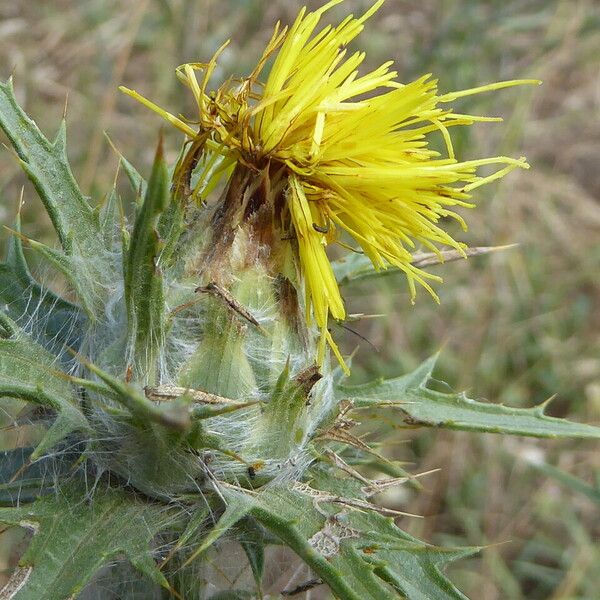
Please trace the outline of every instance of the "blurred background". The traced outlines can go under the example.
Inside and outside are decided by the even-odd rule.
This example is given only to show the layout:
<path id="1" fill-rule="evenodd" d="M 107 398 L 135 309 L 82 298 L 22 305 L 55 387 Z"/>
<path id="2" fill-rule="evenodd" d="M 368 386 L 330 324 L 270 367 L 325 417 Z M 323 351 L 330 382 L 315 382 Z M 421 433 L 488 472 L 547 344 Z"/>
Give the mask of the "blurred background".
<path id="1" fill-rule="evenodd" d="M 467 98 L 458 107 L 460 112 L 503 116 L 505 124 L 482 124 L 453 134 L 460 159 L 496 155 L 527 156 L 533 169 L 513 173 L 500 183 L 477 190 L 477 209 L 463 212 L 471 229 L 461 237 L 472 245 L 520 244 L 516 249 L 434 268 L 444 279 L 439 307 L 423 292 L 411 307 L 404 280 L 398 275 L 346 289 L 350 312 L 387 315 L 356 325 L 363 339 L 344 332 L 344 350 L 361 347 L 355 359 L 355 379 L 404 373 L 443 347 L 436 377 L 452 390 L 466 389 L 471 397 L 527 408 L 556 395 L 548 413 L 600 425 L 600 5 L 597 0 L 388 0 L 359 40 L 370 67 L 393 58 L 403 82 L 433 72 L 445 92 L 499 80 L 526 77 L 542 78 L 544 86 L 519 88 Z M 226 38 L 233 38 L 214 79 L 250 72 L 277 20 L 290 23 L 303 3 L 297 0 L 66 0 L 15 2 L 0 0 L 0 78 L 14 73 L 17 97 L 49 137 L 57 128 L 67 100 L 68 150 L 73 170 L 83 190 L 97 200 L 110 189 L 118 160 L 106 141 L 105 130 L 119 150 L 143 173 L 148 173 L 160 125 L 159 119 L 117 91 L 122 82 L 174 112 L 191 112 L 190 97 L 174 77 L 174 68 L 183 62 L 207 60 Z M 425 480 L 421 494 L 403 490 L 381 500 L 427 518 L 400 523 L 408 531 L 436 544 L 487 546 L 481 553 L 452 567 L 452 579 L 473 599 L 598 599 L 600 586 L 600 520 L 599 516 L 600 452 L 594 443 L 534 440 L 430 430 L 408 431 L 390 423 L 395 455 L 416 472 L 436 468 L 442 469 Z M 24 178 L 9 150 L 0 151 L 0 220 L 12 222 Z M 53 239 L 49 224 L 31 189 L 26 187 L 24 225 L 28 235 L 47 241 Z M 0 536 L 0 569 L 14 563 L 15 546 Z M 329 18 L 366 9 L 370 1 L 349 0 Z M 7 426 L 0 433 L 0 451 L 20 443 Z M 165 131 L 173 159 L 181 142 L 176 132 Z M 546 462 L 578 478 L 578 483 L 547 471 Z"/>

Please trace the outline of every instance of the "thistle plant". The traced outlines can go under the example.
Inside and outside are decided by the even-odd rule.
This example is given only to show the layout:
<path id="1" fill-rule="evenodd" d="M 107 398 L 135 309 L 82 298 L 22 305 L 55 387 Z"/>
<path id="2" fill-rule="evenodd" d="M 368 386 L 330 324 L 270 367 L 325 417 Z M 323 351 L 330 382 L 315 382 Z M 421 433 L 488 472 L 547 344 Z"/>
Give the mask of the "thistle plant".
<path id="1" fill-rule="evenodd" d="M 3 456 L 0 522 L 33 529 L 32 540 L 1 596 L 21 600 L 77 598 L 262 598 L 292 595 L 324 584 L 334 597 L 349 600 L 465 598 L 443 574 L 445 565 L 478 549 L 434 547 L 403 532 L 394 521 L 405 513 L 378 505 L 373 497 L 394 486 L 419 486 L 419 473 L 408 473 L 387 454 L 385 443 L 367 444 L 354 429 L 367 409 L 373 422 L 393 416 L 408 427 L 435 427 L 501 434 L 600 438 L 600 429 L 545 416 L 543 406 L 520 410 L 429 389 L 435 356 L 408 375 L 361 385 L 348 384 L 351 363 L 337 345 L 338 326 L 349 318 L 340 286 L 391 269 L 403 272 L 413 301 L 420 287 L 435 298 L 438 278 L 423 267 L 474 253 L 446 231 L 449 218 L 466 225 L 456 210 L 470 207 L 473 190 L 527 165 L 524 158 L 496 157 L 460 162 L 455 156 L 449 129 L 497 119 L 455 113 L 450 106 L 457 98 L 537 81 L 506 81 L 459 92 L 441 93 L 430 75 L 403 85 L 389 63 L 360 75 L 364 53 L 347 51 L 381 1 L 360 18 L 348 17 L 338 25 L 319 28 L 322 15 L 342 0 L 334 0 L 313 13 L 303 10 L 290 28 L 278 26 L 252 74 L 210 87 L 221 49 L 208 62 L 182 65 L 176 75 L 192 94 L 198 111 L 189 117 L 175 116 L 134 91 L 121 88 L 181 131 L 185 137 L 176 163 L 168 165 L 160 142 L 147 180 L 122 156 L 121 170 L 132 185 L 128 202 L 114 188 L 93 208 L 79 188 L 67 163 L 65 125 L 50 142 L 17 104 L 10 81 L 0 85 L 0 123 L 52 221 L 61 248 L 49 247 L 24 235 L 17 213 L 0 273 L 0 396 L 18 408 L 17 424 L 38 423 L 44 431 L 36 445 L 7 452 Z M 289 548 L 305 567 L 306 579 L 274 591 L 267 567 L 280 548 Z M 228 588 L 210 575 L 238 546 L 247 558 L 249 577 Z M 57 295 L 30 273 L 26 252 L 69 284 L 64 296 Z M 446 142 L 444 155 L 430 148 L 434 134 Z M 332 262 L 327 246 L 338 246 L 343 257 Z"/>

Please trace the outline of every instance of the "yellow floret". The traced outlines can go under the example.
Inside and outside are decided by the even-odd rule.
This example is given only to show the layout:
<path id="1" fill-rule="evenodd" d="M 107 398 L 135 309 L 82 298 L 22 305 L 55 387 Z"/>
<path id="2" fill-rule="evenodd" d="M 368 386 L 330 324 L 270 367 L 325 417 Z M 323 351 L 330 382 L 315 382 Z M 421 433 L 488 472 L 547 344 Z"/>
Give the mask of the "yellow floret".
<path id="1" fill-rule="evenodd" d="M 412 266 L 412 251 L 417 243 L 439 253 L 439 246 L 449 246 L 461 251 L 465 248 L 443 229 L 443 219 L 449 217 L 466 226 L 453 207 L 470 207 L 470 192 L 519 168 L 529 168 L 524 158 L 497 157 L 460 162 L 456 159 L 449 128 L 500 119 L 453 113 L 447 104 L 461 97 L 539 81 L 512 80 L 439 95 L 436 80 L 427 75 L 407 84 L 400 83 L 390 61 L 365 74 L 358 74 L 366 55 L 359 51 L 348 56 L 346 46 L 363 30 L 365 22 L 384 2 L 379 0 L 360 18 L 349 16 L 338 25 L 316 30 L 324 13 L 344 0 L 333 0 L 312 13 L 303 8 L 289 31 L 278 26 L 252 74 L 241 81 L 229 81 L 209 95 L 206 88 L 222 47 L 209 63 L 195 63 L 178 67 L 178 76 L 192 91 L 199 109 L 198 130 L 132 91 L 123 89 L 177 127 L 192 139 L 209 132 L 209 147 L 223 159 L 223 169 L 240 160 L 247 164 L 276 161 L 286 168 L 288 181 L 286 196 L 291 220 L 296 236 L 305 289 L 307 320 L 314 321 L 342 363 L 340 355 L 327 328 L 329 315 L 340 322 L 347 314 L 325 247 L 336 239 L 335 230 L 348 232 L 378 270 L 392 265 L 405 272 L 413 301 L 418 283 L 438 300 L 429 282 L 440 279 Z M 447 148 L 446 158 L 428 147 L 428 135 L 439 131 Z M 276 58 L 263 86 L 258 80 L 264 67 L 272 55 Z M 498 170 L 484 177 L 477 174 L 479 167 L 498 164 Z M 196 78 L 196 72 L 204 73 L 200 84 Z"/>

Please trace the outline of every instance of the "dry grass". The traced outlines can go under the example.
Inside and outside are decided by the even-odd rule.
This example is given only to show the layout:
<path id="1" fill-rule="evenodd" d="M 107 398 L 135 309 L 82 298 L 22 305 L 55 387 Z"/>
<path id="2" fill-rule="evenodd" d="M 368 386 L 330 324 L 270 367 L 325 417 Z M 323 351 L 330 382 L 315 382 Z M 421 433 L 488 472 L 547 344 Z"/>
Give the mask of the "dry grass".
<path id="1" fill-rule="evenodd" d="M 388 374 L 409 369 L 445 344 L 439 376 L 454 388 L 468 388 L 473 396 L 527 407 L 557 393 L 553 414 L 600 423 L 600 130 L 600 15 L 596 0 L 433 0 L 429 2 L 389 0 L 362 42 L 372 63 L 392 57 L 405 81 L 429 70 L 439 76 L 441 89 L 456 89 L 505 78 L 532 76 L 545 80 L 536 90 L 513 90 L 468 101 L 468 110 L 505 116 L 506 126 L 486 125 L 457 141 L 462 156 L 504 153 L 528 156 L 533 170 L 513 174 L 497 188 L 479 193 L 479 207 L 467 215 L 472 228 L 467 240 L 477 245 L 520 243 L 518 250 L 445 266 L 441 308 L 423 295 L 412 309 L 402 280 L 385 279 L 376 290 L 355 288 L 351 311 L 384 312 L 389 317 L 360 324 L 360 330 L 381 352 L 364 345 L 358 361 L 358 377 L 373 372 Z M 221 73 L 245 72 L 257 57 L 275 19 L 291 20 L 301 3 L 296 0 L 265 2 L 258 0 L 144 0 L 134 3 L 123 0 L 0 3 L 0 63 L 4 77 L 14 70 L 18 96 L 47 133 L 56 127 L 68 94 L 69 152 L 77 176 L 91 196 L 98 197 L 111 185 L 116 163 L 102 132 L 107 129 L 118 148 L 142 170 L 147 170 L 159 126 L 156 119 L 117 93 L 121 81 L 177 111 L 186 110 L 188 99 L 173 77 L 173 68 L 184 61 L 206 59 L 226 37 L 234 36 L 232 46 L 223 57 Z M 406 528 L 435 542 L 490 546 L 477 557 L 456 567 L 454 577 L 474 599 L 597 599 L 600 573 L 592 566 L 600 560 L 598 513 L 588 501 L 536 473 L 526 460 L 541 457 L 589 480 L 600 472 L 600 460 L 592 444 L 547 442 L 440 432 L 401 434 L 413 442 L 397 446 L 397 454 L 421 470 L 441 466 L 441 473 L 430 478 L 424 494 L 386 499 L 428 516 L 421 522 L 406 522 Z M 6 151 L 0 161 L 0 217 L 10 219 L 23 178 Z M 29 189 L 25 226 L 34 236 L 48 237 L 48 225 Z M 172 152 L 176 151 L 177 137 L 168 132 Z M 348 337 L 347 349 L 359 340 Z M 347 1 L 354 8 L 368 3 Z"/>

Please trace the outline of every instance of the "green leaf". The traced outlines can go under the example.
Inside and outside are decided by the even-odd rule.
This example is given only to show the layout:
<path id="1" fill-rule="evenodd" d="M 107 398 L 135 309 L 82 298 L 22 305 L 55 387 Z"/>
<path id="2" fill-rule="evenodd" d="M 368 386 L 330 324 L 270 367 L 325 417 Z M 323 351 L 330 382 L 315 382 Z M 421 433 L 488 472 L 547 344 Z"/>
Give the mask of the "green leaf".
<path id="1" fill-rule="evenodd" d="M 130 241 L 125 266 L 125 294 L 128 316 L 128 328 L 134 356 L 134 376 L 152 382 L 157 376 L 157 364 L 159 353 L 164 342 L 165 310 L 162 269 L 159 263 L 159 258 L 163 245 L 157 229 L 160 216 L 168 205 L 169 199 L 169 180 L 166 165 L 164 160 L 161 141 L 158 147 L 151 175 L 143 204 L 139 211 Z"/>
<path id="2" fill-rule="evenodd" d="M 125 492 L 103 488 L 100 482 L 91 497 L 86 497 L 85 490 L 73 486 L 41 498 L 33 504 L 17 508 L 0 508 L 0 522 L 28 527 L 34 530 L 33 538 L 12 578 L 23 582 L 17 593 L 11 596 L 11 600 L 54 600 L 75 597 L 101 568 L 123 556 L 148 578 L 165 588 L 170 587 L 154 562 L 151 546 L 153 538 L 171 523 L 171 514 L 161 505 L 141 502 Z"/>
<path id="3" fill-rule="evenodd" d="M 109 136 L 105 131 L 105 135 L 109 144 L 119 159 L 119 167 L 122 168 L 125 173 L 135 195 L 136 206 L 140 206 L 147 191 L 147 182 L 132 163 L 126 159 L 113 142 Z"/>
<path id="4" fill-rule="evenodd" d="M 340 543 L 340 553 L 347 555 L 350 561 L 359 564 L 362 560 L 374 569 L 373 573 L 391 585 L 403 596 L 412 600 L 461 599 L 465 598 L 443 574 L 443 570 L 449 563 L 477 552 L 479 548 L 442 548 L 427 544 L 411 536 L 397 527 L 392 519 L 382 516 L 374 504 L 371 509 L 352 510 L 352 503 L 358 501 L 363 503 L 369 500 L 373 492 L 354 478 L 334 476 L 329 470 L 318 469 L 311 472 L 312 480 L 309 496 L 324 507 L 328 506 L 327 501 L 318 501 L 323 494 L 337 496 L 337 503 L 345 507 L 336 517 L 338 524 L 349 529 L 348 539 L 357 541 L 345 547 Z M 304 496 L 309 492 L 300 489 Z M 328 525 L 335 525 L 335 520 Z"/>
<path id="5" fill-rule="evenodd" d="M 0 396 L 12 397 L 38 404 L 56 411 L 58 416 L 32 455 L 34 460 L 75 430 L 87 430 L 89 426 L 84 416 L 77 406 L 70 384 L 60 375 L 53 356 L 37 344 L 20 333 L 18 337 L 0 340 Z"/>
<path id="6" fill-rule="evenodd" d="M 124 560 L 105 566 L 92 580 L 77 597 L 77 600 L 164 600 L 176 598 L 161 586 L 154 583 L 146 577 L 139 577 L 139 572 L 128 562 Z"/>
<path id="7" fill-rule="evenodd" d="M 158 231 L 162 244 L 161 251 L 159 257 L 159 265 L 163 268 L 169 266 L 173 260 L 178 243 L 185 228 L 184 216 L 185 217 L 184 205 L 173 197 L 167 209 L 162 214 L 158 223 Z"/>
<path id="8" fill-rule="evenodd" d="M 18 448 L 0 453 L 0 506 L 11 506 L 23 502 L 29 502 L 38 497 L 46 487 L 47 475 L 43 459 L 35 463 L 35 466 L 31 466 L 30 456 L 34 448 Z"/>
<path id="9" fill-rule="evenodd" d="M 201 543 L 186 560 L 183 565 L 184 567 L 196 560 L 202 554 L 237 524 L 240 520 L 244 518 L 252 508 L 252 504 L 242 495 L 231 495 L 226 498 L 227 503 L 224 511 L 215 525 L 204 538 Z"/>
<path id="10" fill-rule="evenodd" d="M 253 436 L 255 452 L 264 457 L 277 458 L 283 458 L 288 456 L 294 447 L 298 447 L 305 437 L 303 425 L 304 410 L 307 404 L 309 394 L 314 384 L 320 377 L 317 369 L 310 369 L 296 377 L 291 376 L 289 364 L 286 364 L 277 381 L 271 394 L 270 400 L 266 405 L 256 426 Z"/>
<path id="11" fill-rule="evenodd" d="M 99 316 L 103 307 L 107 285 L 114 279 L 115 271 L 108 255 L 104 248 L 96 215 L 82 194 L 71 172 L 66 154 L 65 140 L 66 132 L 64 120 L 54 142 L 50 142 L 19 106 L 15 98 L 11 79 L 5 83 L 0 83 L 0 128 L 3 129 L 19 157 L 21 165 L 36 189 L 54 226 L 66 256 L 77 257 L 76 267 L 79 280 L 94 288 L 87 293 L 96 298 L 93 311 L 95 316 Z"/>
<path id="12" fill-rule="evenodd" d="M 260 592 L 262 585 L 262 579 L 264 572 L 264 545 L 258 542 L 250 541 L 242 541 L 241 545 L 245 553 L 251 568 L 257 588 Z"/>
<path id="13" fill-rule="evenodd" d="M 32 462 L 31 458 L 34 448 L 18 448 L 0 453 L 0 506 L 8 506 L 19 505 L 34 501 L 40 496 L 53 491 L 60 476 L 67 474 L 73 463 L 73 454 L 66 454 L 47 456 Z"/>
<path id="14" fill-rule="evenodd" d="M 7 315 L 0 310 L 0 339 L 6 339 L 12 337 L 16 335 L 21 331 L 17 324 Z"/>
<path id="15" fill-rule="evenodd" d="M 252 496 L 230 488 L 222 491 L 230 503 L 234 497 L 240 505 L 250 505 L 249 513 L 263 525 L 278 536 L 305 561 L 310 568 L 327 584 L 335 595 L 343 600 L 387 600 L 398 599 L 400 594 L 410 600 L 464 600 L 464 596 L 442 575 L 442 568 L 451 561 L 472 553 L 474 549 L 442 549 L 424 543 L 397 529 L 392 520 L 371 512 L 343 510 L 336 514 L 330 511 L 325 501 L 320 501 L 317 489 L 310 494 L 300 493 L 277 485 Z"/>
<path id="16" fill-rule="evenodd" d="M 147 188 L 147 184 L 145 180 L 133 165 L 122 155 L 118 152 L 120 159 L 120 163 L 131 185 L 136 197 L 143 198 L 146 194 Z"/>
<path id="17" fill-rule="evenodd" d="M 90 272 L 81 269 L 81 264 L 78 258 L 69 256 L 61 251 L 50 248 L 44 244 L 27 238 L 27 242 L 31 249 L 62 274 L 72 286 L 81 302 L 86 313 L 92 321 L 94 317 L 95 305 L 97 301 L 95 286 L 91 282 L 89 278 Z"/>
<path id="18" fill-rule="evenodd" d="M 204 527 L 207 519 L 211 513 L 210 508 L 205 502 L 203 504 L 193 509 L 184 531 L 178 538 L 175 548 L 176 551 L 185 546 L 192 540 L 200 534 Z"/>
<path id="19" fill-rule="evenodd" d="M 88 257 L 92 252 L 102 250 L 98 236 L 98 224 L 95 220 L 92 209 L 82 194 L 72 175 L 65 152 L 65 125 L 63 121 L 56 140 L 52 143 L 43 135 L 33 120 L 28 117 L 18 104 L 15 98 L 11 78 L 5 83 L 0 83 L 0 126 L 4 131 L 21 160 L 21 164 L 37 190 L 53 223 L 61 243 L 67 254 L 76 254 L 83 250 Z"/>
<path id="20" fill-rule="evenodd" d="M 83 379 L 76 379 L 77 383 L 94 391 L 100 391 L 102 395 L 108 396 L 125 407 L 142 424 L 151 421 L 172 429 L 183 431 L 189 430 L 190 425 L 190 413 L 187 399 L 183 397 L 177 401 L 168 402 L 160 406 L 150 400 L 134 386 L 118 379 L 83 358 L 79 357 L 82 363 L 105 384 L 105 387 L 95 381 Z"/>
<path id="21" fill-rule="evenodd" d="M 428 600 L 467 599 L 444 575 L 443 570 L 449 563 L 473 554 L 478 549 L 470 548 L 442 548 L 429 545 L 403 532 L 394 525 L 393 520 L 371 512 L 357 513 L 350 514 L 349 525 L 361 533 L 360 542 L 354 544 L 348 552 L 354 561 L 363 560 L 375 568 L 375 574 L 392 585 L 397 591 L 411 600 Z"/>
<path id="22" fill-rule="evenodd" d="M 406 414 L 405 422 L 412 425 L 438 427 L 459 430 L 520 435 L 545 438 L 570 437 L 596 439 L 600 438 L 600 428 L 551 417 L 544 414 L 545 404 L 528 409 L 513 408 L 502 405 L 480 402 L 469 399 L 464 393 L 443 393 L 427 388 L 437 357 L 432 357 L 411 374 L 402 377 L 355 386 L 340 385 L 337 389 L 337 398 L 351 400 L 356 408 L 396 407 Z"/>
<path id="23" fill-rule="evenodd" d="M 182 368 L 178 378 L 180 385 L 194 389 L 201 389 L 207 392 L 235 400 L 244 400 L 256 387 L 255 378 L 244 347 L 245 339 L 244 327 L 236 316 L 218 298 L 206 297 L 206 307 L 205 328 L 198 348 Z"/>
<path id="24" fill-rule="evenodd" d="M 80 308 L 58 296 L 48 289 L 40 285 L 31 275 L 24 255 L 21 236 L 13 235 L 9 239 L 5 263 L 0 263 L 0 303 L 4 305 L 4 310 L 18 325 L 27 326 L 33 338 L 39 340 L 42 345 L 54 354 L 59 354 L 65 346 L 79 348 L 80 336 L 86 318 Z M 18 214 L 13 228 L 20 234 L 20 217 Z"/>
<path id="25" fill-rule="evenodd" d="M 109 251 L 113 251 L 116 245 L 115 242 L 119 228 L 118 223 L 119 211 L 118 211 L 120 200 L 117 191 L 113 188 L 109 194 L 105 198 L 103 202 L 98 208 L 98 220 L 100 225 L 100 229 L 105 248 Z"/>
<path id="26" fill-rule="evenodd" d="M 265 558 L 265 547 L 266 543 L 265 536 L 265 531 L 252 519 L 248 518 L 243 521 L 240 528 L 239 540 L 249 562 L 257 588 L 258 594 L 262 598 L 262 579 L 264 574 Z"/>

